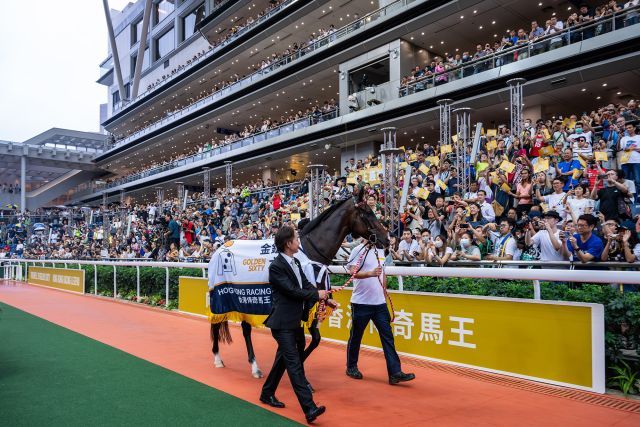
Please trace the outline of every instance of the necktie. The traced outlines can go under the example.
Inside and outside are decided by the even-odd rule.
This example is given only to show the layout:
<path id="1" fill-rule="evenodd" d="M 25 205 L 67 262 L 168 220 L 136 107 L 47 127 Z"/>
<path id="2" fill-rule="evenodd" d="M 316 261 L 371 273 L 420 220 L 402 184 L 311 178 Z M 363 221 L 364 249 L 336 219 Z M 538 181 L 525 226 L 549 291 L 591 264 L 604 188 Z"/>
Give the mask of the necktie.
<path id="1" fill-rule="evenodd" d="M 300 271 L 296 262 L 295 258 L 293 258 L 291 262 L 291 266 L 297 279 L 299 287 L 302 288 L 302 282 L 300 274 Z"/>

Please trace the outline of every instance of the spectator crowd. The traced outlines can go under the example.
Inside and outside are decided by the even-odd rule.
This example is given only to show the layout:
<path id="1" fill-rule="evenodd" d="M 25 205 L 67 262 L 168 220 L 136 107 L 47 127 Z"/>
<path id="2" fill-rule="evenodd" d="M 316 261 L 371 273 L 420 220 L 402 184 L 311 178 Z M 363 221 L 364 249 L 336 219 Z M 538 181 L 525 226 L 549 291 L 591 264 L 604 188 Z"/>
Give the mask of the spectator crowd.
<path id="1" fill-rule="evenodd" d="M 467 152 L 463 159 L 457 159 L 455 145 L 462 142 L 454 138 L 450 144 L 425 142 L 404 149 L 399 160 L 398 190 L 409 189 L 393 202 L 399 211 L 399 224 L 386 224 L 394 231 L 388 261 L 444 264 L 455 261 L 568 261 L 591 265 L 605 261 L 633 263 L 640 259 L 640 214 L 637 190 L 640 186 L 640 136 L 636 133 L 640 112 L 635 99 L 623 104 L 609 104 L 588 113 L 537 119 L 524 118 L 522 133 L 516 135 L 505 125 L 483 130 L 477 153 Z M 309 182 L 306 176 L 297 183 L 251 181 L 227 193 L 218 188 L 208 200 L 194 192 L 183 209 L 184 200 L 168 200 L 162 204 L 136 204 L 110 207 L 108 228 L 103 226 L 101 210 L 83 211 L 81 216 L 73 216 L 67 209 L 0 217 L 0 257 L 83 259 L 116 258 L 144 258 L 158 260 L 205 260 L 226 239 L 261 239 L 271 237 L 282 224 L 295 223 L 307 216 Z M 322 209 L 355 192 L 364 191 L 368 205 L 381 220 L 386 192 L 379 175 L 380 159 L 370 154 L 367 158 L 349 160 L 335 176 L 328 176 L 322 188 Z M 357 242 L 347 238 L 339 255 L 344 256 Z M 461 167 L 470 179 L 464 183 L 457 174 Z"/>
<path id="2" fill-rule="evenodd" d="M 554 14 L 544 22 L 532 21 L 530 29 L 507 29 L 501 39 L 477 44 L 474 50 L 456 48 L 454 52 L 448 53 L 443 57 L 434 57 L 430 63 L 424 66 L 417 65 L 409 74 L 403 77 L 400 82 L 400 96 L 406 95 L 486 71 L 492 68 L 501 66 L 609 32 L 616 28 L 622 28 L 637 24 L 640 11 L 640 0 L 632 0 L 622 3 L 610 0 L 593 9 L 584 3 L 575 11 L 570 13 L 564 21 Z"/>

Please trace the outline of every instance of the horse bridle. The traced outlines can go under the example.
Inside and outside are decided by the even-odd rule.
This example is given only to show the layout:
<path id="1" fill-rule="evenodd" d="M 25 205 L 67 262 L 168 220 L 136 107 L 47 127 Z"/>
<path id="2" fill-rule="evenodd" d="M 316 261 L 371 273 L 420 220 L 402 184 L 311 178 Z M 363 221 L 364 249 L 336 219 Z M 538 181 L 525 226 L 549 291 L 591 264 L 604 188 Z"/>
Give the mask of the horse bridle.
<path id="1" fill-rule="evenodd" d="M 367 237 L 358 235 L 358 236 L 366 239 L 370 245 L 377 246 L 377 238 L 376 229 L 366 217 L 366 216 L 363 212 L 359 211 L 360 218 L 367 224 L 367 229 L 369 236 Z M 360 202 L 355 204 L 357 209 L 363 209 L 366 207 L 368 208 L 365 201 Z"/>

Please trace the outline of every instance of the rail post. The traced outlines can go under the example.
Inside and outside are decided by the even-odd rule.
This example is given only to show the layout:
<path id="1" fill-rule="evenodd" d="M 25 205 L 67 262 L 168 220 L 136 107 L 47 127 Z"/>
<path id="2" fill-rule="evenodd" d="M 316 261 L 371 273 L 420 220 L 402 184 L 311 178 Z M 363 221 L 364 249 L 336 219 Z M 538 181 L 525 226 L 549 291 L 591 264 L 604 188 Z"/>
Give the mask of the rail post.
<path id="1" fill-rule="evenodd" d="M 113 268 L 113 298 L 115 299 L 117 295 L 117 279 L 116 281 L 117 275 L 116 270 L 116 266 L 114 263 Z"/>
<path id="2" fill-rule="evenodd" d="M 540 280 L 533 280 L 534 299 L 536 300 L 540 300 L 541 298 Z"/>
<path id="3" fill-rule="evenodd" d="M 165 301 L 165 306 L 168 307 L 169 305 L 169 268 L 167 267 L 165 267 L 166 274 L 165 291 L 166 296 Z"/>

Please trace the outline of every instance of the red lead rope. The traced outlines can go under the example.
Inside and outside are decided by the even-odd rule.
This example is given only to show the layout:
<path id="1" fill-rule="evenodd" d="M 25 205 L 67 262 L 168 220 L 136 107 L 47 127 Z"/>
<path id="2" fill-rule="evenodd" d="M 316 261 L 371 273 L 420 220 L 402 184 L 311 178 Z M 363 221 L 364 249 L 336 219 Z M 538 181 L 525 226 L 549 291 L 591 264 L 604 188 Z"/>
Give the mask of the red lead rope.
<path id="1" fill-rule="evenodd" d="M 355 276 L 359 270 L 365 257 L 371 248 L 367 248 L 359 257 L 353 272 L 347 282 L 341 286 L 331 290 L 332 293 L 338 292 L 343 290 L 354 280 Z M 381 277 L 377 276 L 379 283 L 381 286 L 385 297 L 389 300 L 391 311 L 391 322 L 395 321 L 395 311 L 391 297 L 387 290 Z M 325 300 L 320 300 L 318 307 L 318 321 L 321 322 L 326 318 L 326 304 Z M 378 267 L 382 269 L 382 274 L 384 278 L 384 270 L 382 267 L 378 253 L 377 248 L 374 247 L 376 258 L 378 263 Z"/>

